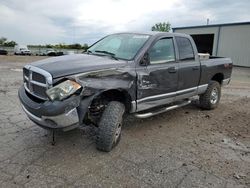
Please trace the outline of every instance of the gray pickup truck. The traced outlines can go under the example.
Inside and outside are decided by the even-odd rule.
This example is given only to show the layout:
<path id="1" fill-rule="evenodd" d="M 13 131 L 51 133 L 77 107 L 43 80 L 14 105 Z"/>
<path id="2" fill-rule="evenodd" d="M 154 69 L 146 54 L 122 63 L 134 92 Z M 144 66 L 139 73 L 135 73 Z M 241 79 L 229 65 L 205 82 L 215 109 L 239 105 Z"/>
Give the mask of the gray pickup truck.
<path id="1" fill-rule="evenodd" d="M 193 96 L 199 95 L 200 107 L 208 110 L 216 108 L 220 100 L 221 94 L 221 86 L 229 84 L 232 70 L 232 61 L 228 58 L 210 57 L 205 60 L 200 60 L 195 43 L 189 35 L 173 33 L 155 32 L 148 33 L 121 33 L 109 35 L 96 42 L 85 53 L 44 59 L 27 65 L 23 68 L 23 84 L 19 90 L 19 98 L 23 108 L 29 118 L 38 125 L 47 129 L 68 131 L 82 125 L 93 125 L 97 127 L 96 146 L 98 150 L 109 151 L 120 141 L 124 114 L 132 113 L 139 118 L 145 118 L 189 104 Z"/>

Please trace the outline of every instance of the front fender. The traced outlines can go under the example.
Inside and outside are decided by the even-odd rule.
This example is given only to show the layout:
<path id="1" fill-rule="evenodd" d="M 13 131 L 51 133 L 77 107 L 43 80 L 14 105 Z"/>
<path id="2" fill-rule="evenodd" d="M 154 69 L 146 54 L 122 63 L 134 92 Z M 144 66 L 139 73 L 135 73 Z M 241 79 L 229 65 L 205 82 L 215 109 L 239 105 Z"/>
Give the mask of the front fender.
<path id="1" fill-rule="evenodd" d="M 82 100 L 78 109 L 78 113 L 80 116 L 80 121 L 83 121 L 84 118 L 86 113 L 88 112 L 88 108 L 91 104 L 94 99 L 104 93 L 112 90 L 112 91 L 116 90 L 124 93 L 127 99 L 124 100 L 129 101 L 131 101 L 136 99 L 136 88 L 135 75 L 128 73 L 131 71 L 127 71 L 116 69 L 106 69 L 104 70 L 94 71 L 92 72 L 84 73 L 77 75 L 75 75 L 73 79 L 77 82 L 82 85 L 83 88 L 81 94 Z"/>
<path id="2" fill-rule="evenodd" d="M 103 92 L 105 91 L 114 89 L 115 90 L 122 90 L 128 92 L 131 97 L 134 101 L 136 98 L 136 79 L 135 70 L 133 69 L 119 69 L 115 68 L 117 69 L 108 69 L 79 74 L 80 75 L 75 75 L 74 78 L 78 83 L 82 85 L 83 89 L 82 93 L 84 96 L 97 93 Z"/>

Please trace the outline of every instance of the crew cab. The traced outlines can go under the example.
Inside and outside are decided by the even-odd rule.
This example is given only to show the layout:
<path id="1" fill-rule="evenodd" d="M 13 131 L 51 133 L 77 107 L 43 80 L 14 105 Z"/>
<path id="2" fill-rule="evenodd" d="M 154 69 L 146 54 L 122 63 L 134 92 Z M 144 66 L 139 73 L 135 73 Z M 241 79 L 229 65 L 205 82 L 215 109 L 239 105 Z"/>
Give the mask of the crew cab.
<path id="1" fill-rule="evenodd" d="M 133 114 L 139 118 L 145 118 L 189 104 L 193 96 L 199 96 L 200 107 L 209 110 L 218 107 L 221 95 L 221 86 L 229 84 L 232 70 L 232 61 L 228 58 L 212 57 L 200 59 L 194 41 L 189 35 L 163 32 L 152 32 L 148 33 L 120 33 L 109 35 L 96 42 L 83 54 L 76 54 L 50 58 L 38 61 L 24 66 L 23 71 L 23 84 L 19 90 L 19 97 L 23 109 L 29 118 L 38 125 L 47 129 L 67 131 L 83 125 L 93 125 L 97 127 L 96 146 L 98 150 L 109 151 L 120 141 L 124 114 Z"/>

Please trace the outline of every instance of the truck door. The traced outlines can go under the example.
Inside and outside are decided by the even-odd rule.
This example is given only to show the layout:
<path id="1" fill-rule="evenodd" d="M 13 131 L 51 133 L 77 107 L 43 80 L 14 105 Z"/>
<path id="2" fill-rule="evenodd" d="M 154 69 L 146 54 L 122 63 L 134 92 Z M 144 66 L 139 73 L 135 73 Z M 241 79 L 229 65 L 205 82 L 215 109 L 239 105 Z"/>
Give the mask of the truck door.
<path id="1" fill-rule="evenodd" d="M 175 37 L 177 46 L 178 48 L 179 60 L 178 69 L 179 73 L 178 78 L 178 84 L 176 96 L 176 100 L 190 97 L 196 94 L 197 90 L 197 87 L 199 83 L 200 77 L 200 62 L 198 58 L 199 57 L 194 55 L 197 54 L 196 48 L 193 48 L 194 42 L 188 38 L 184 37 Z"/>
<path id="2" fill-rule="evenodd" d="M 161 38 L 153 43 L 153 45 L 149 48 L 148 52 L 149 60 L 149 64 L 146 66 L 139 66 L 137 69 L 137 111 L 145 110 L 157 106 L 162 105 L 173 102 L 178 85 L 178 63 L 176 62 L 176 58 L 173 38 L 168 37 L 166 38 Z"/>

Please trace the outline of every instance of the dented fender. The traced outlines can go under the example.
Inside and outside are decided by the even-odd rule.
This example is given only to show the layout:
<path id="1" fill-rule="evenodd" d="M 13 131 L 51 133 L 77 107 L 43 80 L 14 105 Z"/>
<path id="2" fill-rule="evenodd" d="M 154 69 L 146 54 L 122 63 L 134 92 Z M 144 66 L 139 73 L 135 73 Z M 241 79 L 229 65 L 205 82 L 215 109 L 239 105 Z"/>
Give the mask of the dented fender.
<path id="1" fill-rule="evenodd" d="M 107 69 L 95 71 L 87 72 L 80 74 L 76 75 L 73 77 L 75 81 L 79 83 L 82 87 L 83 87 L 81 95 L 85 95 L 89 94 L 85 91 L 89 91 L 89 93 L 94 94 L 113 89 L 122 90 L 126 90 L 131 96 L 133 99 L 135 96 L 135 90 L 136 92 L 135 84 L 136 86 L 135 80 L 136 76 L 135 74 L 135 70 L 131 71 L 132 70 L 126 70 L 126 68 L 110 68 L 112 69 Z M 133 74 L 134 71 L 134 76 Z"/>
<path id="2" fill-rule="evenodd" d="M 136 99 L 136 78 L 135 69 L 131 70 L 130 68 L 112 68 L 108 69 L 100 70 L 95 71 L 87 72 L 69 77 L 68 78 L 74 80 L 82 86 L 82 90 L 80 94 L 80 95 L 82 99 L 78 108 L 78 112 L 80 121 L 83 121 L 85 115 L 88 110 L 88 108 L 91 104 L 94 99 L 99 96 L 104 92 L 111 90 L 125 91 L 130 97 L 132 101 Z"/>

